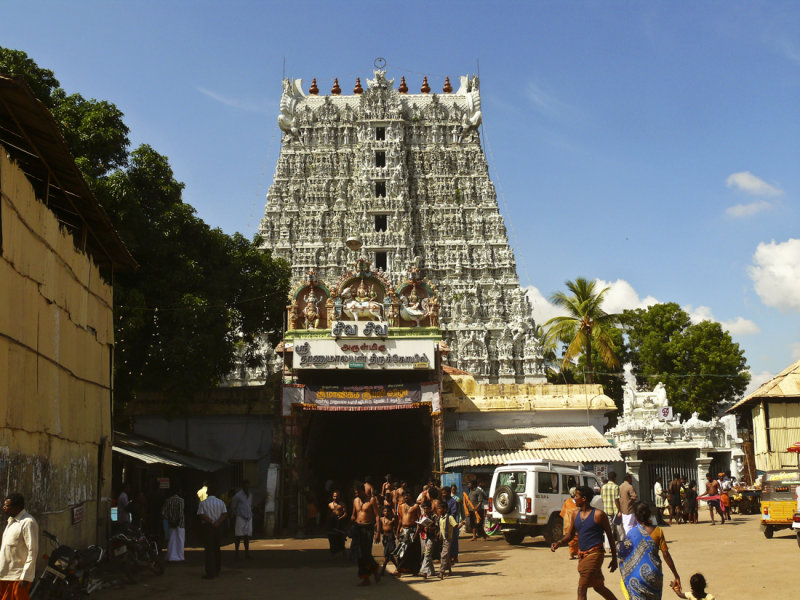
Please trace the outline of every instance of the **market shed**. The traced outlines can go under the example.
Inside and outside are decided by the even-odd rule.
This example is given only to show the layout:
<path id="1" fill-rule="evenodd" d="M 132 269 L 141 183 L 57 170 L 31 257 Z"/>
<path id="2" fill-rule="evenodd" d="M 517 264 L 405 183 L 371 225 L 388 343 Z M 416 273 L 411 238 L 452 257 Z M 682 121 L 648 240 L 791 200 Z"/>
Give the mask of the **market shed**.
<path id="1" fill-rule="evenodd" d="M 732 407 L 726 412 L 739 414 L 742 427 L 752 429 L 754 459 L 757 469 L 767 471 L 796 470 L 797 457 L 789 452 L 788 448 L 800 440 L 800 360 L 798 360 Z"/>

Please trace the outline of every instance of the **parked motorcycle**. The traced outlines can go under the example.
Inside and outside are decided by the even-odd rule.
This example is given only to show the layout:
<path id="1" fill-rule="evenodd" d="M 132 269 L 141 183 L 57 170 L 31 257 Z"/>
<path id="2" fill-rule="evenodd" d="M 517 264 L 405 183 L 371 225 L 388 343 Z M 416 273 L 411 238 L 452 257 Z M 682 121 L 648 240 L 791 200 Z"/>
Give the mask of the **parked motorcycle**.
<path id="1" fill-rule="evenodd" d="M 129 582 L 136 582 L 139 567 L 149 567 L 156 575 L 162 575 L 164 571 L 164 559 L 157 542 L 154 538 L 147 536 L 138 529 L 126 529 L 112 536 L 110 543 L 110 551 L 112 560 L 117 564 Z"/>
<path id="2" fill-rule="evenodd" d="M 85 549 L 75 549 L 61 544 L 56 536 L 43 529 L 42 535 L 55 547 L 49 556 L 45 555 L 48 560 L 47 566 L 34 584 L 30 594 L 31 600 L 47 600 L 53 598 L 74 599 L 93 592 L 107 585 L 108 581 L 100 566 L 104 552 L 102 547 L 93 545 Z"/>

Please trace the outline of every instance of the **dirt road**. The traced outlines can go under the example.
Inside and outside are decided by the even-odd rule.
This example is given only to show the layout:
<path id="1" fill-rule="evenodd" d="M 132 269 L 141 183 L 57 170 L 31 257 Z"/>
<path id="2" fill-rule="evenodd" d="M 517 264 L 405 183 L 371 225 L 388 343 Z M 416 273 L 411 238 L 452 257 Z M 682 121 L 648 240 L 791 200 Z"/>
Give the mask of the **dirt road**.
<path id="1" fill-rule="evenodd" d="M 440 600 L 478 598 L 574 600 L 577 582 L 576 561 L 570 561 L 566 547 L 552 554 L 542 541 L 529 541 L 520 546 L 509 546 L 501 537 L 473 543 L 461 537 L 461 561 L 454 569 L 454 576 L 444 581 L 386 577 L 377 585 L 357 589 L 356 566 L 328 554 L 327 540 L 320 538 L 303 540 L 287 539 L 256 540 L 252 546 L 253 561 L 234 560 L 232 546 L 223 547 L 223 571 L 217 580 L 202 580 L 202 549 L 187 549 L 185 564 L 169 564 L 162 578 L 145 572 L 139 583 L 120 590 L 103 590 L 94 596 L 100 599 L 163 599 L 180 597 L 373 599 L 394 600 L 433 598 Z M 702 572 L 709 582 L 709 590 L 720 600 L 758 597 L 766 599 L 795 596 L 800 565 L 800 551 L 794 534 L 779 531 L 772 540 L 765 539 L 758 526 L 758 516 L 735 516 L 735 522 L 711 527 L 707 520 L 699 525 L 682 525 L 664 528 L 676 566 L 686 587 L 692 573 Z M 606 583 L 621 600 L 618 573 L 609 574 L 606 568 Z M 663 598 L 678 598 L 668 588 Z M 376 559 L 382 547 L 375 545 Z M 590 591 L 589 598 L 600 597 Z"/>

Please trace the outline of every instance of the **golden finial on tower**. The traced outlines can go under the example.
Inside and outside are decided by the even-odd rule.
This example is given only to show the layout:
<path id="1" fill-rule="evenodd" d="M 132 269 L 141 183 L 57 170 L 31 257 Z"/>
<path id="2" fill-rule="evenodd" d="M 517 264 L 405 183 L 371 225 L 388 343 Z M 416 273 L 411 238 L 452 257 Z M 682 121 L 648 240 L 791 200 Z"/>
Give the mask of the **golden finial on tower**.
<path id="1" fill-rule="evenodd" d="M 401 94 L 406 94 L 408 91 L 408 87 L 406 83 L 405 78 L 404 76 L 401 76 L 401 81 L 398 90 Z"/>
<path id="2" fill-rule="evenodd" d="M 353 91 L 354 91 L 355 94 L 359 94 L 363 93 L 363 89 L 362 85 L 360 81 L 360 77 L 357 77 L 356 83 Z"/>
<path id="3" fill-rule="evenodd" d="M 431 89 L 428 82 L 427 77 L 428 76 L 424 76 L 422 85 L 420 91 L 425 94 L 430 93 Z"/>
<path id="4" fill-rule="evenodd" d="M 452 93 L 453 89 L 453 88 L 450 82 L 449 77 L 446 77 L 445 82 L 443 88 L 443 92 L 446 93 Z"/>
<path id="5" fill-rule="evenodd" d="M 319 89 L 317 85 L 316 78 L 314 78 L 309 89 L 309 93 L 313 95 L 318 95 L 319 91 Z"/>

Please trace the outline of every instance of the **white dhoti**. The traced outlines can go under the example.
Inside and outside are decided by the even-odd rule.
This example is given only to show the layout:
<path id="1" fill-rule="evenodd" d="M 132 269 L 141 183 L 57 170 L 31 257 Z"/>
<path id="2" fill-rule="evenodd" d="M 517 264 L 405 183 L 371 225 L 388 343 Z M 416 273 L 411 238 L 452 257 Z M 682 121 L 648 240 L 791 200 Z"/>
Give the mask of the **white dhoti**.
<path id="1" fill-rule="evenodd" d="M 635 514 L 622 514 L 622 523 L 626 534 L 633 528 L 637 525 L 637 522 Z"/>
<path id="2" fill-rule="evenodd" d="M 169 534 L 167 548 L 167 561 L 173 562 L 178 561 L 184 561 L 185 528 L 169 528 Z"/>
<path id="3" fill-rule="evenodd" d="M 246 519 L 240 516 L 236 516 L 234 531 L 235 537 L 252 537 L 252 518 Z"/>

